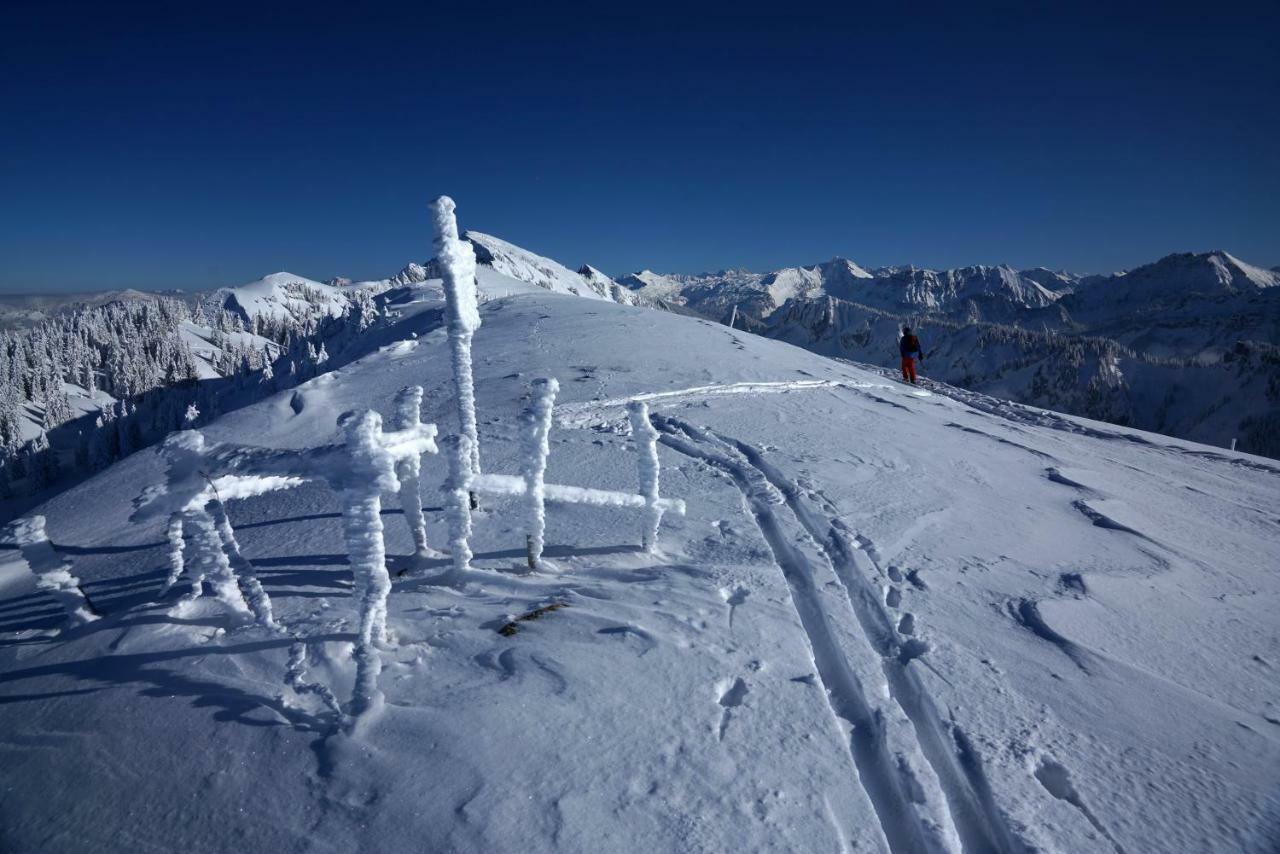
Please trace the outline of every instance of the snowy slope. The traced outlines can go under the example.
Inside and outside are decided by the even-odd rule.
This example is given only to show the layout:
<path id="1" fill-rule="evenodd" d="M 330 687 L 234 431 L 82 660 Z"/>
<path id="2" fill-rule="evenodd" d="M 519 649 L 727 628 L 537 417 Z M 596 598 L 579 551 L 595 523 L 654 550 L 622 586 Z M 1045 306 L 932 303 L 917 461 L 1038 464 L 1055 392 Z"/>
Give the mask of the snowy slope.
<path id="1" fill-rule="evenodd" d="M 202 313 L 211 318 L 220 310 L 227 310 L 241 315 L 246 321 L 258 316 L 277 318 L 291 317 L 297 319 L 319 314 L 338 316 L 348 303 L 343 288 L 315 281 L 287 272 L 278 272 L 266 276 L 254 282 L 232 288 L 220 288 L 209 293 L 201 302 Z"/>
<path id="2" fill-rule="evenodd" d="M 475 249 L 478 263 L 508 277 L 537 285 L 553 292 L 600 298 L 630 303 L 627 292 L 598 270 L 588 266 L 575 272 L 550 259 L 535 254 L 495 237 L 468 230 L 463 236 Z"/>
<path id="3" fill-rule="evenodd" d="M 381 683 L 387 706 L 348 735 L 317 700 L 284 685 L 292 639 L 308 641 L 309 679 L 350 698 L 355 617 L 335 495 L 317 485 L 228 504 L 240 541 L 268 590 L 285 635 L 238 625 L 211 602 L 176 608 L 183 589 L 159 596 L 166 565 L 163 523 L 130 524 L 131 499 L 162 473 L 153 451 L 138 453 L 45 505 L 49 534 L 105 617 L 57 635 L 58 612 L 9 551 L 0 554 L 0 847 L 7 851 L 961 851 L 1272 851 L 1280 835 L 1280 640 L 1277 636 L 1280 470 L 1257 458 L 1017 406 L 939 385 L 917 390 L 848 364 L 691 317 L 557 295 L 481 268 L 484 325 L 475 338 L 475 368 L 485 471 L 517 471 L 520 411 L 531 379 L 553 375 L 561 384 L 548 481 L 633 490 L 637 479 L 621 404 L 645 397 L 662 432 L 662 494 L 687 500 L 688 516 L 664 519 L 657 556 L 637 551 L 640 521 L 629 510 L 552 507 L 547 554 L 558 572 L 526 575 L 517 508 L 488 499 L 476 518 L 474 578 L 459 588 L 432 583 L 445 559 L 416 564 L 395 497 L 385 498 L 384 520 L 394 584 Z M 355 406 L 390 412 L 394 392 L 408 383 L 426 387 L 425 418 L 456 430 L 436 281 L 399 300 L 389 345 L 361 360 L 210 424 L 209 440 L 305 449 L 334 440 L 336 415 Z M 432 545 L 442 547 L 441 460 L 427 456 L 423 471 Z M 498 634 L 510 618 L 558 601 L 568 606 Z"/>

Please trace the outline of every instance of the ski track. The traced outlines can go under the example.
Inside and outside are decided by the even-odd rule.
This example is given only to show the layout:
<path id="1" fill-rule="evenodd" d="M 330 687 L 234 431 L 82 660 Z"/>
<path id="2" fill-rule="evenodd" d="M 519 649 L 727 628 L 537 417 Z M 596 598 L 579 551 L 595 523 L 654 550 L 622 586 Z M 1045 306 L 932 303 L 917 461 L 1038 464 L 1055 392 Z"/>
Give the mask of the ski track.
<path id="1" fill-rule="evenodd" d="M 875 707 L 831 631 L 832 616 L 823 606 L 812 579 L 813 568 L 773 508 L 783 505 L 819 550 L 840 583 L 862 633 L 880 660 L 891 698 L 910 720 L 919 751 L 936 775 L 946 802 L 945 807 L 966 852 L 1023 852 L 1026 847 L 1012 835 L 997 805 L 976 755 L 961 748 L 969 742 L 962 731 L 945 723 L 911 663 L 929 648 L 915 636 L 914 615 L 906 614 L 897 624 L 909 630 L 900 635 L 881 602 L 881 594 L 868 572 L 891 578 L 897 568 L 882 568 L 873 542 L 849 531 L 838 519 L 815 513 L 799 486 L 766 461 L 757 447 L 703 430 L 671 417 L 653 416 L 665 444 L 686 455 L 708 463 L 729 474 L 742 493 L 790 587 L 794 605 L 806 635 L 833 713 L 853 726 L 850 749 L 861 782 L 875 808 L 887 842 L 894 852 L 928 850 L 942 843 L 910 804 L 920 798 L 889 751 L 881 711 Z M 812 490 L 814 497 L 830 510 L 835 509 L 822 493 Z M 872 566 L 859 566 L 858 555 L 866 556 Z"/>
<path id="2" fill-rule="evenodd" d="M 815 380 L 764 381 L 751 381 L 700 386 L 635 395 L 627 397 L 560 404 L 555 407 L 557 422 L 564 427 L 579 427 L 603 410 L 622 409 L 631 401 L 660 402 L 698 397 L 730 395 L 782 393 L 798 390 L 837 388 L 888 388 L 888 386 L 857 382 L 852 380 Z"/>

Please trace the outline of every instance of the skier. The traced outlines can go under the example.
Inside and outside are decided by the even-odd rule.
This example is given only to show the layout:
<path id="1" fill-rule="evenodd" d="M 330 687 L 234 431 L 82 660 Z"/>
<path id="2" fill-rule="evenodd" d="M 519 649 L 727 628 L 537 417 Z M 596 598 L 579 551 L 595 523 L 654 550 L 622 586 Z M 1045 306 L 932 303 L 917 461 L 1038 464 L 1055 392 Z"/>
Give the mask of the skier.
<path id="1" fill-rule="evenodd" d="M 901 359 L 901 368 L 904 382 L 917 383 L 916 372 L 916 364 L 917 356 L 923 368 L 923 352 L 918 339 L 911 331 L 910 327 L 904 326 L 902 330 L 903 334 L 899 343 Z"/>

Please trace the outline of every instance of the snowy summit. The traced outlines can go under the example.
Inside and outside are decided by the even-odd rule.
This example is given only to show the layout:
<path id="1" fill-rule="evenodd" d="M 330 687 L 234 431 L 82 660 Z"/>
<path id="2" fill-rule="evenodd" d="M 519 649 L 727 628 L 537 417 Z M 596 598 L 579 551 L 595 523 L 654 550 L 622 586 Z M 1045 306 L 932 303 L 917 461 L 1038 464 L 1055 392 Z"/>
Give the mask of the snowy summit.
<path id="1" fill-rule="evenodd" d="M 435 258 L 385 282 L 330 286 L 280 273 L 206 303 L 206 320 L 232 312 L 261 333 L 304 313 L 285 340 L 335 354 L 290 382 L 246 389 L 222 413 L 176 412 L 176 432 L 46 501 L 9 527 L 0 557 L 0 847 L 7 851 L 463 851 L 1218 852 L 1274 852 L 1280 842 L 1279 464 L 1261 457 L 1023 405 L 936 381 L 912 387 L 830 345 L 826 354 L 655 305 L 712 301 L 708 281 L 643 273 L 616 281 L 588 266 L 576 271 L 455 223 L 451 200 L 435 202 Z M 853 295 L 880 313 L 913 305 L 1049 308 L 1072 293 L 1086 310 L 1100 284 L 1004 268 L 868 271 L 842 260 L 773 274 L 720 273 L 742 318 L 802 337 L 842 322 Z M 1205 288 L 1271 287 L 1276 276 L 1222 256 Z"/>

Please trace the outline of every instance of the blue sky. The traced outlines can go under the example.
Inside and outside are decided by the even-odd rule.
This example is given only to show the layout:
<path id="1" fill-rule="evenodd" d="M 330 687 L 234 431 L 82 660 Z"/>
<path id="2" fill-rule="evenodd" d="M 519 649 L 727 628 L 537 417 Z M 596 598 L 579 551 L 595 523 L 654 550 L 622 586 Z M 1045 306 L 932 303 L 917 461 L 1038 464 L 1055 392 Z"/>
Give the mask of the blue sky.
<path id="1" fill-rule="evenodd" d="M 812 13 L 799 6 L 769 16 L 692 4 L 612 12 L 584 6 L 514 10 L 492 5 L 423 4 L 411 11 L 347 4 L 50 4 L 6 4 L 0 22 L 0 292 L 216 286 L 239 283 L 282 269 L 316 278 L 385 276 L 431 253 L 426 201 L 442 191 L 458 199 L 461 226 L 489 232 L 572 265 L 588 262 L 609 272 L 767 269 L 846 256 L 866 266 L 908 263 L 936 267 L 999 262 L 1094 271 L 1128 268 L 1171 252 L 1223 248 L 1264 267 L 1280 263 L 1280 12 L 1276 4 L 1149 7 L 1013 4 L 974 9 L 921 5 Z"/>

